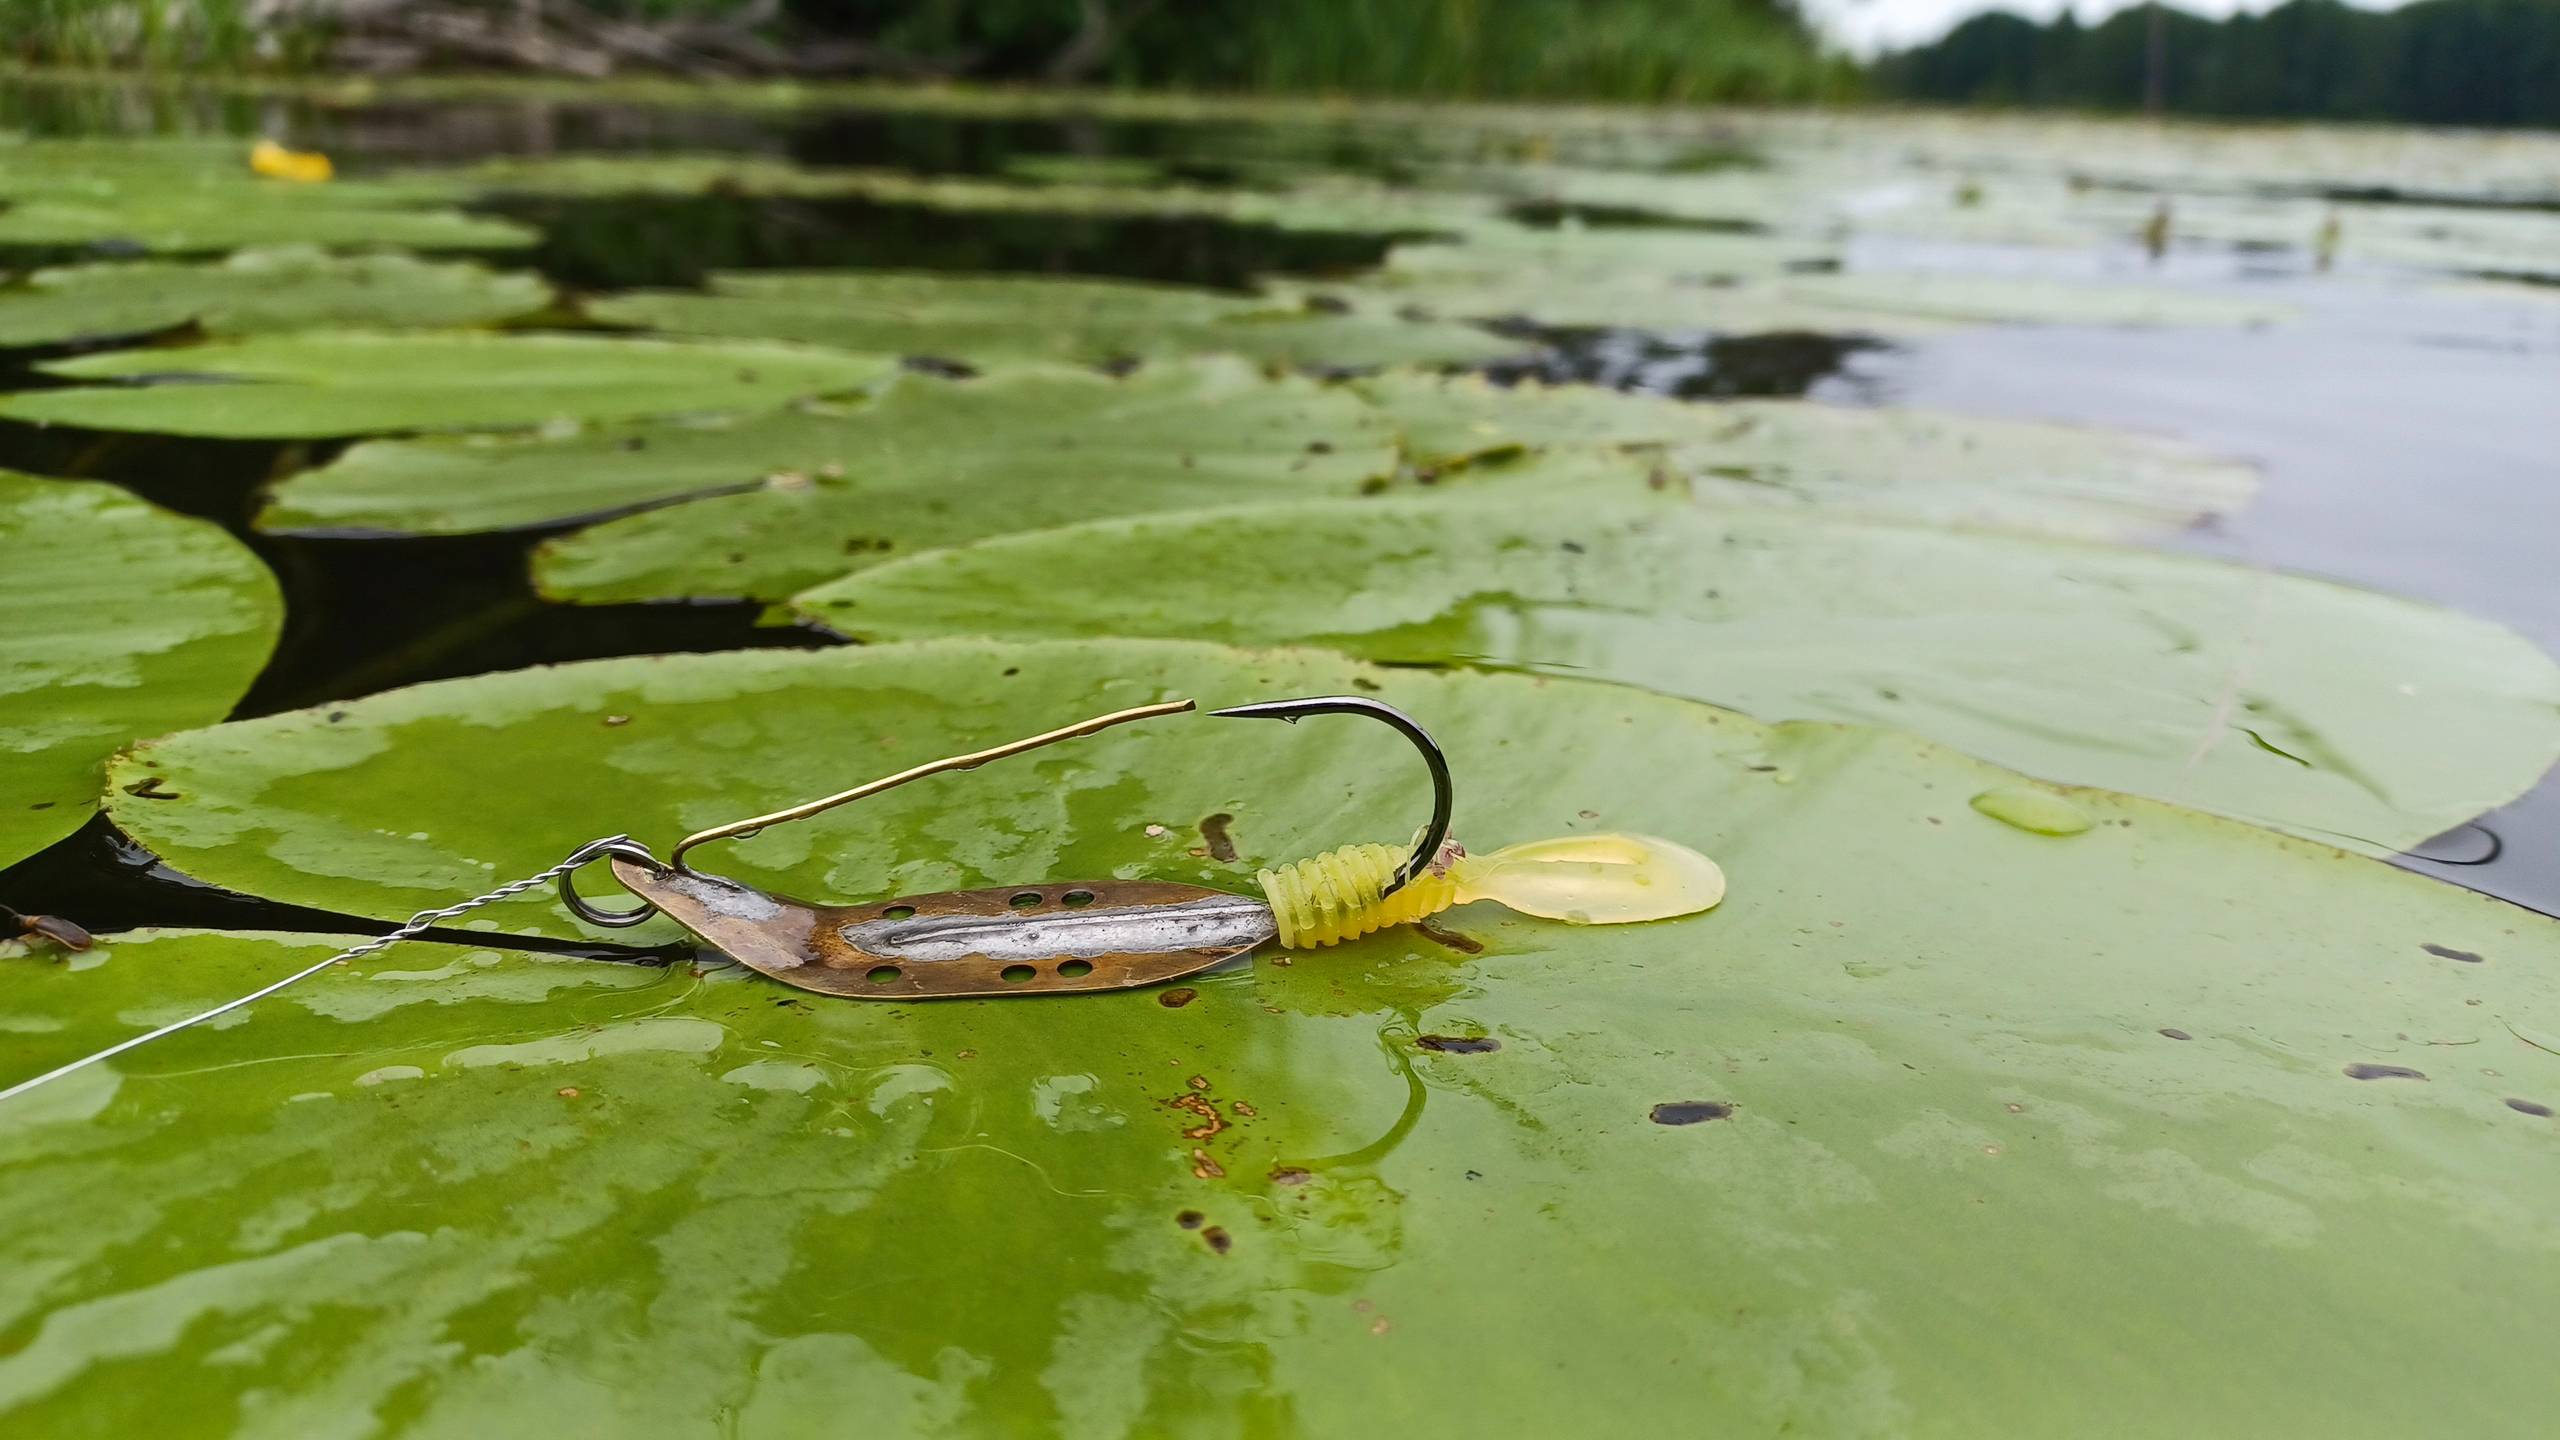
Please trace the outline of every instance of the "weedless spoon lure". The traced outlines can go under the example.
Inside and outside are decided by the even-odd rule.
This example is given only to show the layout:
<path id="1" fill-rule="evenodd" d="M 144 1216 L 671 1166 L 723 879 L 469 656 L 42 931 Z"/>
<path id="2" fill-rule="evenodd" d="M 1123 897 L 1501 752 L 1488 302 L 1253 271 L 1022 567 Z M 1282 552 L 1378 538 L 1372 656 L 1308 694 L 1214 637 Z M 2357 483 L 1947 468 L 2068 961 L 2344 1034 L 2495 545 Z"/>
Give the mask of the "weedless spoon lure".
<path id="1" fill-rule="evenodd" d="M 1296 720 L 1322 714 L 1362 714 L 1392 725 L 1418 748 L 1430 770 L 1434 811 L 1407 855 L 1381 844 L 1349 845 L 1257 875 L 1264 899 L 1163 880 L 1052 883 L 914 895 L 859 905 L 817 906 L 692 868 L 685 857 L 703 844 L 745 837 L 941 772 L 959 770 L 1126 723 L 1192 711 L 1189 699 L 1124 710 L 993 748 L 933 761 L 819 800 L 700 832 L 679 842 L 663 865 L 640 846 L 619 840 L 603 851 L 617 880 L 644 903 L 626 911 L 601 910 L 578 895 L 568 871 L 559 876 L 563 902 L 589 922 L 619 928 L 664 914 L 738 962 L 799 988 L 840 996 L 889 1000 L 1099 992 L 1160 983 L 1198 972 L 1275 939 L 1286 948 L 1325 946 L 1486 898 L 1526 913 L 1576 923 L 1618 923 L 1668 918 L 1708 909 L 1722 899 L 1724 877 L 1707 857 L 1669 841 L 1623 833 L 1560 837 L 1473 857 L 1447 841 L 1454 796 L 1446 757 L 1418 723 L 1392 706 L 1363 697 L 1333 696 L 1253 704 L 1210 712 L 1219 717 Z"/>
<path id="2" fill-rule="evenodd" d="M 1187 699 L 1121 710 L 1006 744 L 929 762 L 827 797 L 699 832 L 678 841 L 665 863 L 625 834 L 592 841 L 545 871 L 440 909 L 422 912 L 394 930 L 254 991 L 1 1090 L 0 1100 L 265 997 L 335 964 L 379 951 L 465 913 L 556 880 L 562 903 L 589 923 L 621 929 L 663 914 L 735 961 L 800 989 L 853 998 L 896 1000 L 1105 992 L 1150 985 L 1197 973 L 1275 939 L 1285 948 L 1324 947 L 1480 899 L 1566 923 L 1613 924 L 1672 918 L 1711 909 L 1724 896 L 1724 876 L 1708 857 L 1670 841 L 1634 834 L 1579 835 L 1519 844 L 1478 857 L 1447 841 L 1454 795 L 1446 756 L 1417 722 L 1396 708 L 1364 697 L 1332 696 L 1251 704 L 1212 712 L 1213 716 L 1297 721 L 1313 715 L 1359 714 L 1388 723 L 1417 747 L 1430 771 L 1434 809 L 1408 854 L 1382 844 L 1351 844 L 1256 875 L 1263 899 L 1171 881 L 1056 882 L 914 895 L 857 905 L 815 905 L 692 867 L 686 857 L 705 844 L 755 835 L 935 774 L 961 770 L 1131 722 L 1194 711 Z M 575 889 L 574 874 L 600 858 L 641 904 L 620 911 L 596 907 Z"/>

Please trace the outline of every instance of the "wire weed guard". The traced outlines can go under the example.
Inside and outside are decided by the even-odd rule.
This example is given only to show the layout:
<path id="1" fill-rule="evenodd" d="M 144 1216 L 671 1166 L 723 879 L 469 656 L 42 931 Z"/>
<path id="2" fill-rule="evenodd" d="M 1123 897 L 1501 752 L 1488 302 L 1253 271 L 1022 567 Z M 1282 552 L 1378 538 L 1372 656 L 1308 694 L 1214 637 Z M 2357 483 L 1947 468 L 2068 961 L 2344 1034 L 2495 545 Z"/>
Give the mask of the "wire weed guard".
<path id="1" fill-rule="evenodd" d="M 558 877 L 563 904 L 590 923 L 627 927 L 662 913 L 732 959 L 795 987 L 831 995 L 890 1000 L 1100 992 L 1157 984 L 1199 972 L 1275 939 L 1290 948 L 1328 945 L 1481 898 L 1524 912 L 1574 923 L 1626 923 L 1696 913 L 1719 903 L 1725 880 L 1711 859 L 1672 842 L 1639 835 L 1568 836 L 1472 857 L 1448 840 L 1454 791 L 1446 756 L 1416 721 L 1392 706 L 1361 696 L 1331 696 L 1253 704 L 1212 712 L 1216 717 L 1297 720 L 1314 715 L 1359 714 L 1387 723 L 1416 745 L 1433 783 L 1433 811 L 1409 850 L 1375 844 L 1345 846 L 1256 876 L 1265 899 L 1162 880 L 1048 883 L 921 894 L 856 905 L 818 905 L 769 892 L 690 866 L 687 854 L 714 841 L 743 838 L 936 774 L 965 769 L 1123 724 L 1193 711 L 1183 699 L 1124 710 L 996 747 L 928 762 L 841 793 L 689 835 L 660 863 L 644 847 L 622 840 L 597 853 L 642 905 L 626 910 L 603 910 L 578 895 L 571 870 Z"/>
<path id="2" fill-rule="evenodd" d="M 679 842 L 664 863 L 626 834 L 592 840 L 547 869 L 412 917 L 397 928 L 249 992 L 0 1089 L 0 1102 L 265 998 L 336 965 L 377 953 L 469 913 L 555 881 L 565 907 L 590 923 L 619 929 L 664 914 L 736 961 L 803 990 L 887 1000 L 1117 991 L 1189 976 L 1276 939 L 1285 947 L 1325 946 L 1483 898 L 1526 913 L 1576 923 L 1628 923 L 1699 913 L 1722 900 L 1725 878 L 1709 858 L 1673 842 L 1628 833 L 1567 836 L 1472 857 L 1447 839 L 1454 794 L 1446 757 L 1419 724 L 1396 708 L 1364 697 L 1334 696 L 1253 704 L 1212 712 L 1220 717 L 1296 720 L 1322 714 L 1361 714 L 1390 724 L 1419 749 L 1433 780 L 1433 812 L 1407 853 L 1379 844 L 1349 845 L 1258 875 L 1264 900 L 1177 882 L 1129 881 L 1029 885 L 924 894 L 853 906 L 820 906 L 763 891 L 688 865 L 687 854 L 708 843 L 751 836 L 937 773 L 960 770 L 1123 724 L 1194 711 L 1188 698 L 1123 710 L 992 748 L 936 760 L 818 800 L 699 832 Z M 602 859 L 642 904 L 612 911 L 587 902 L 574 886 L 576 872 Z M 23 930 L 30 918 L 0 911 Z"/>

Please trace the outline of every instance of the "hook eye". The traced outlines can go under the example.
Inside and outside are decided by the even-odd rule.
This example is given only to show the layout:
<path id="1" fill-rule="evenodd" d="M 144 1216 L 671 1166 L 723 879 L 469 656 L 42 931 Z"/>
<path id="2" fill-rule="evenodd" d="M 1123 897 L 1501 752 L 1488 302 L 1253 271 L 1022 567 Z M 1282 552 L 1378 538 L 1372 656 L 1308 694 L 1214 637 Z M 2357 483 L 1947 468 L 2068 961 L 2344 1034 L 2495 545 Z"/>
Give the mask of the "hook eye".
<path id="1" fill-rule="evenodd" d="M 1394 894 L 1436 859 L 1450 828 L 1453 809 L 1453 784 L 1445 754 L 1424 728 L 1408 714 L 1383 702 L 1359 696 L 1323 696 L 1242 705 L 1207 712 L 1216 717 L 1277 719 L 1292 724 L 1304 717 L 1323 714 L 1356 714 L 1379 720 L 1403 734 L 1420 752 L 1429 770 L 1434 792 L 1432 816 L 1411 853 L 1380 892 L 1380 897 Z"/>
<path id="2" fill-rule="evenodd" d="M 657 905 L 645 902 L 632 909 L 619 911 L 602 909 L 585 900 L 576 890 L 573 881 L 576 870 L 593 861 L 607 856 L 648 865 L 654 869 L 663 868 L 646 847 L 621 836 L 591 842 L 574 853 L 564 864 L 557 881 L 560 901 L 571 913 L 592 924 L 608 928 L 629 928 L 643 923 L 658 913 Z"/>

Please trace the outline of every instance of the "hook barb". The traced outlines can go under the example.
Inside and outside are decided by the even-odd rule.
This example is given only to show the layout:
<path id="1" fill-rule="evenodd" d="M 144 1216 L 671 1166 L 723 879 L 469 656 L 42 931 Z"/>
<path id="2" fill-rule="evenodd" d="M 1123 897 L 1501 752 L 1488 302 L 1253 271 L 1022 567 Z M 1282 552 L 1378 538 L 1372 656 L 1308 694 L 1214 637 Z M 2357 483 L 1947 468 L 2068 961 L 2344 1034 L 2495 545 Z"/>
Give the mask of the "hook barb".
<path id="1" fill-rule="evenodd" d="M 1253 703 L 1208 712 L 1212 717 L 1277 719 L 1290 724 L 1308 716 L 1326 714 L 1354 714 L 1376 719 L 1394 728 L 1417 748 L 1429 770 L 1434 792 L 1432 816 L 1411 853 L 1380 893 L 1380 898 L 1396 893 L 1436 859 L 1449 831 L 1454 803 L 1453 784 L 1446 756 L 1426 730 L 1407 713 L 1383 702 L 1359 696 L 1338 695 Z"/>

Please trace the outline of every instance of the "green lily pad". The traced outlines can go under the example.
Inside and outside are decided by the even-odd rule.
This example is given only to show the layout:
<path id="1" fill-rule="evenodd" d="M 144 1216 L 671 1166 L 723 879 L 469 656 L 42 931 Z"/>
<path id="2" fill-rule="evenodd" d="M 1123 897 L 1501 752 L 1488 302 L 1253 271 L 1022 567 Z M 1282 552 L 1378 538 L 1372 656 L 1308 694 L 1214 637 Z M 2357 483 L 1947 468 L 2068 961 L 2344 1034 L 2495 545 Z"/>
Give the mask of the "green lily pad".
<path id="1" fill-rule="evenodd" d="M 764 408 L 803 395 L 858 390 L 894 372 L 889 358 L 773 344 L 699 343 L 565 335 L 317 333 L 253 338 L 186 348 L 120 351 L 49 362 L 41 370 L 75 379 L 125 382 L 0 396 L 0 416 L 43 423 L 219 437 L 316 438 L 390 431 L 524 427 L 559 422 Z"/>
<path id="2" fill-rule="evenodd" d="M 361 180 L 312 184 L 259 178 L 249 170 L 246 142 L 155 139 L 45 139 L 0 144 L 0 245 L 69 246 L 113 242 L 162 253 L 214 253 L 252 246 L 303 245 L 331 248 L 506 249 L 531 245 L 539 233 L 511 222 L 438 207 L 448 192 L 433 186 Z"/>
<path id="3" fill-rule="evenodd" d="M 134 740 L 219 720 L 238 702 L 271 652 L 281 629 L 282 601 L 270 572 L 245 548 L 210 523 L 169 514 L 112 486 L 0 474 L 0 626 L 0 868 L 44 848 L 79 828 L 98 807 L 106 758 Z"/>
<path id="4" fill-rule="evenodd" d="M 312 197 L 313 186 L 282 194 L 262 190 L 247 194 L 214 193 L 89 200 L 64 197 L 15 202 L 0 211 L 0 245 L 65 246 L 114 242 L 166 254 L 215 254 L 244 247 L 304 244 L 335 248 L 397 247 L 415 250 L 499 250 L 529 247 L 539 240 L 539 232 L 512 222 L 449 210 L 348 202 L 343 196 Z"/>
<path id="5" fill-rule="evenodd" d="M 1552 267 L 1534 249 L 1496 250 L 1472 258 L 1466 245 L 1399 247 L 1384 270 L 1349 281 L 1306 288 L 1362 311 L 1413 311 L 1446 319 L 1524 319 L 1552 327 L 1760 333 L 1792 330 L 1911 337 L 1975 324 L 2042 324 L 2128 327 L 2261 325 L 2289 318 L 2295 311 L 2285 304 L 2143 284 L 1890 270 L 1784 274 L 1799 245 L 1757 236 L 1683 235 L 1644 231 L 1614 243 L 1655 253 L 1650 263 Z M 1560 255 L 1585 237 L 1548 240 Z"/>
<path id="6" fill-rule="evenodd" d="M 247 251 L 213 263 L 152 262 L 92 265 L 37 271 L 20 286 L 0 290 L 0 346 L 34 346 L 91 338 L 136 336 L 192 324 L 211 334 L 227 336 L 332 328 L 427 329 L 483 325 L 541 310 L 551 302 L 550 287 L 536 275 L 494 271 L 466 263 L 433 263 L 398 254 L 334 257 L 307 247 Z"/>
<path id="7" fill-rule="evenodd" d="M 605 523 L 544 544 L 535 554 L 535 578 L 547 596 L 585 603 L 685 597 L 782 597 L 895 554 L 1097 516 L 1211 507 L 1276 496 L 1350 496 L 1382 484 L 1395 463 L 1392 429 L 1358 397 L 1302 380 L 1272 379 L 1237 361 L 1150 366 L 1122 380 L 1091 372 L 1029 369 L 962 382 L 905 377 L 871 407 L 842 416 L 782 412 L 725 430 L 602 430 L 553 447 L 404 447 L 354 455 L 344 483 L 327 471 L 285 487 L 268 522 L 369 529 L 522 523 L 533 497 L 557 518 L 721 489 L 734 491 Z"/>
<path id="8" fill-rule="evenodd" d="M 850 199 L 972 213 L 1227 219 L 1301 231 L 1454 233 L 1488 221 L 1495 207 L 1487 197 L 1387 186 L 1341 176 L 1315 176 L 1277 190 L 1233 189 L 1173 183 L 1039 183 L 961 174 L 924 175 L 884 168 L 806 167 L 764 157 L 721 155 L 587 155 L 488 160 L 469 166 L 410 172 L 399 183 L 460 196 L 491 193 L 578 196 L 726 193 Z"/>
<path id="9" fill-rule="evenodd" d="M 893 171 L 807 167 L 775 157 L 739 152 L 641 152 L 490 156 L 467 164 L 408 171 L 396 177 L 400 183 L 437 189 L 459 198 L 501 194 L 556 197 L 729 194 L 822 198 L 855 193 Z"/>
<path id="10" fill-rule="evenodd" d="M 1564 489 L 1591 478 L 1624 486 L 1629 476 L 1680 481 L 1696 499 L 1723 504 L 1810 505 L 1904 518 L 2108 539 L 2169 531 L 2242 507 L 2256 490 L 2255 470 L 2177 442 L 2097 428 L 1967 417 L 1920 410 L 1866 410 L 1786 402 L 1693 403 L 1582 386 L 1494 385 L 1480 378 L 1389 374 L 1353 383 L 1397 420 L 1408 461 L 1433 468 L 1505 460 L 1490 476 L 1525 491 Z"/>
<path id="11" fill-rule="evenodd" d="M 666 971 L 424 946 L 372 958 L 2 1109 L 0 1413 L 27 1432 L 141 1429 L 174 1407 L 210 1431 L 396 1413 L 400 1429 L 809 1431 L 858 1413 L 889 1432 L 1362 1434 L 1373 1428 L 1966 1434 L 2067 1432 L 2096 1412 L 2201 1434 L 2252 1421 L 2331 1432 L 2532 1434 L 2560 1275 L 2551 1120 L 2508 1105 L 2560 1101 L 2560 1061 L 2511 1038 L 2560 1008 L 2560 936 L 2540 917 L 2335 852 L 2136 799 L 2075 794 L 2097 824 L 2067 839 L 2013 829 L 1964 803 L 2014 776 L 1890 733 L 1750 721 L 1627 689 L 1519 677 L 1375 671 L 1332 657 L 1127 643 L 628 659 L 431 686 L 167 742 L 181 859 L 388 915 L 622 826 L 653 840 L 937 754 L 1169 691 L 1219 701 L 1374 686 L 1448 743 L 1476 844 L 1599 825 L 1664 831 L 1716 853 L 1733 890 L 1710 916 L 1640 927 L 1574 928 L 1467 908 L 1445 919 L 1472 957 L 1403 929 L 1280 965 L 1270 956 L 1165 993 L 918 1005 L 812 1002 L 736 968 Z M 1128 873 L 1240 879 L 1245 863 L 1409 829 L 1422 785 L 1396 738 L 1345 719 L 1281 730 L 1186 716 L 933 782 L 717 853 L 720 869 L 812 890 Z M 126 938 L 69 965 L 1 957 L 0 1018 L 31 1068 L 318 960 L 332 940 L 178 934 Z M 1195 859 L 1194 817 L 1216 811 L 1245 862 Z M 483 913 L 510 930 L 547 908 L 531 898 Z M 1608 1294 L 1559 1328 L 1553 1305 Z"/>
<path id="12" fill-rule="evenodd" d="M 1443 175 L 1444 182 L 1501 192 L 1522 201 L 1600 212 L 1632 212 L 1668 219 L 1772 229 L 1816 227 L 1833 218 L 1821 156 L 1790 156 L 1786 167 L 1730 166 L 1689 174 L 1668 174 L 1653 170 L 1534 164 L 1491 167 L 1454 167 Z"/>
<path id="13" fill-rule="evenodd" d="M 1466 325 L 1322 311 L 1180 286 L 1019 276 L 815 272 L 723 274 L 712 277 L 709 292 L 642 292 L 603 299 L 588 307 L 597 320 L 689 335 L 768 338 L 979 363 L 1036 360 L 1088 363 L 1230 353 L 1285 367 L 1364 367 L 1405 364 L 1465 364 L 1518 354 L 1530 347 Z"/>
<path id="14" fill-rule="evenodd" d="M 2400 850 L 2519 796 L 2560 756 L 2560 668 L 2528 641 L 2490 622 L 2376 593 L 2187 558 L 2029 538 L 1757 512 L 1659 508 L 1623 512 L 1576 503 L 1307 505 L 1096 524 L 903 560 L 799 596 L 801 614 L 854 637 L 1168 635 L 1250 644 L 1313 642 L 1404 663 L 1466 662 L 1622 681 L 1778 719 L 1855 721 L 1904 728 L 2040 777 L 2156 796 L 2373 851 Z M 1233 556 L 1286 583 L 1233 584 Z M 1111 583 L 1078 582 L 1097 556 L 1109 556 Z"/>

